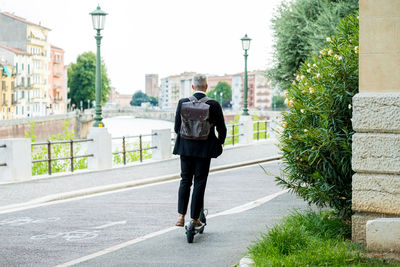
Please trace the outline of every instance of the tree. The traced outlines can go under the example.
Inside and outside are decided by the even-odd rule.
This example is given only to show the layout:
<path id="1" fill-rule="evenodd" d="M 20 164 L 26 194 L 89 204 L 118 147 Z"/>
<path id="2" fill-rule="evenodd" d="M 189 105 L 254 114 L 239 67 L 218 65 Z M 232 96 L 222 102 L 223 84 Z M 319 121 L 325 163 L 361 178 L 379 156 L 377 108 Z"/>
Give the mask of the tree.
<path id="1" fill-rule="evenodd" d="M 286 1 L 282 3 L 272 21 L 272 27 L 274 31 L 274 36 L 276 41 L 274 47 L 274 57 L 273 67 L 267 71 L 268 76 L 271 80 L 273 85 L 282 90 L 286 90 L 294 79 L 293 74 L 310 55 L 312 53 L 317 53 L 324 44 L 326 36 L 330 36 L 336 33 L 337 26 L 340 20 L 348 15 L 353 14 L 358 8 L 358 0 L 298 0 L 294 1 Z"/>
<path id="2" fill-rule="evenodd" d="M 132 99 L 130 102 L 130 105 L 133 106 L 141 106 L 142 103 L 149 102 L 148 96 L 144 93 L 142 91 L 138 91 L 133 94 Z"/>
<path id="3" fill-rule="evenodd" d="M 218 102 L 220 102 L 220 94 L 222 91 L 222 104 L 225 105 L 231 101 L 232 99 L 232 90 L 231 85 L 230 85 L 226 82 L 225 82 L 221 81 L 223 82 L 218 82 L 217 86 L 213 89 L 207 92 L 207 96 L 212 99 L 215 99 L 215 96 Z M 216 92 L 216 96 L 215 94 Z"/>
<path id="4" fill-rule="evenodd" d="M 71 104 L 80 105 L 80 101 L 86 104 L 89 99 L 90 102 L 95 101 L 95 81 L 96 59 L 96 55 L 92 52 L 85 52 L 78 56 L 76 63 L 72 63 L 68 69 L 68 86 L 70 90 L 67 97 L 71 99 Z M 109 94 L 110 90 L 110 83 L 109 79 L 107 75 L 106 68 L 104 63 L 102 63 L 102 73 L 101 71 L 102 79 L 102 90 L 101 99 L 104 104 L 108 99 Z"/>
<path id="5" fill-rule="evenodd" d="M 146 103 L 147 102 L 151 104 L 153 106 L 157 106 L 158 104 L 158 99 L 155 97 L 149 96 L 141 91 L 136 91 L 132 97 L 132 101 L 131 99 L 130 104 L 132 106 L 141 106 L 142 103 Z"/>
<path id="6" fill-rule="evenodd" d="M 283 113 L 283 131 L 280 138 L 280 144 L 285 167 L 284 176 L 277 178 L 278 183 L 291 190 L 307 201 L 322 207 L 327 206 L 334 208 L 342 217 L 349 218 L 351 214 L 352 185 L 352 178 L 353 172 L 351 166 L 353 129 L 351 120 L 352 114 L 352 98 L 358 91 L 358 59 L 359 47 L 358 34 L 359 24 L 356 16 L 351 16 L 341 22 L 337 36 L 327 38 L 327 47 L 302 64 L 293 83 L 286 94 L 289 111 Z"/>
<path id="7" fill-rule="evenodd" d="M 274 95 L 272 99 L 273 107 L 274 108 L 279 109 L 283 109 L 287 108 L 287 107 L 284 102 L 285 102 L 285 98 L 280 95 Z"/>
<path id="8" fill-rule="evenodd" d="M 157 106 L 158 104 L 158 98 L 150 96 L 149 99 L 150 104 L 153 106 Z"/>

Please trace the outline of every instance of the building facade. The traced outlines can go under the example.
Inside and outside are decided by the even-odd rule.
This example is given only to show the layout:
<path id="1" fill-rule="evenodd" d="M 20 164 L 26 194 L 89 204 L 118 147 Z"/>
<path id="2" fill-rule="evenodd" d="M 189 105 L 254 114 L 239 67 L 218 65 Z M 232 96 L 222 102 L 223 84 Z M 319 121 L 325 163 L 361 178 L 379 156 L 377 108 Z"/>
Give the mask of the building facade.
<path id="1" fill-rule="evenodd" d="M 51 55 L 50 66 L 51 70 L 50 72 L 49 81 L 50 85 L 48 93 L 49 99 L 49 112 L 55 114 L 63 114 L 67 112 L 67 90 L 65 86 L 65 81 L 64 58 L 64 50 L 58 47 L 51 45 Z"/>
<path id="2" fill-rule="evenodd" d="M 2 61 L 9 65 L 13 66 L 13 70 L 15 74 L 15 99 L 16 103 L 14 111 L 12 118 L 21 118 L 30 116 L 30 112 L 32 108 L 30 100 L 31 89 L 32 69 L 32 58 L 30 54 L 20 49 L 6 46 L 0 44 L 0 57 Z"/>
<path id="3" fill-rule="evenodd" d="M 192 77 L 197 73 L 191 72 L 185 72 L 181 74 L 169 76 L 161 79 L 159 102 L 160 108 L 166 110 L 171 109 L 175 109 L 178 103 L 180 98 L 187 97 L 192 94 Z"/>
<path id="4" fill-rule="evenodd" d="M 0 12 L 0 40 L 1 43 L 7 46 L 16 48 L 26 52 L 32 55 L 32 74 L 30 94 L 29 99 L 30 97 L 31 108 L 29 112 L 31 116 L 43 116 L 47 115 L 50 104 L 48 93 L 50 89 L 50 84 L 48 80 L 50 75 L 50 45 L 47 38 L 50 29 L 28 21 L 22 18 L 6 12 Z"/>
<path id="5" fill-rule="evenodd" d="M 12 119 L 15 112 L 16 101 L 15 94 L 15 73 L 13 70 L 13 66 L 5 63 L 6 62 L 0 62 L 0 103 L 1 107 L 0 111 L 0 119 L 4 120 L 8 119 Z"/>
<path id="6" fill-rule="evenodd" d="M 146 95 L 158 98 L 160 93 L 160 89 L 158 83 L 158 74 L 146 74 L 145 77 L 145 91 Z"/>
<path id="7" fill-rule="evenodd" d="M 232 81 L 233 75 L 227 75 L 227 74 L 222 76 L 212 75 L 207 75 L 208 86 L 208 90 L 212 90 L 217 86 L 219 82 L 226 82 L 230 85 L 232 86 Z"/>
<path id="8" fill-rule="evenodd" d="M 262 71 L 252 71 L 248 73 L 248 108 L 251 109 L 261 110 L 270 109 L 272 105 L 272 91 L 270 81 L 265 77 L 265 73 Z M 243 107 L 244 87 L 244 73 L 239 73 L 232 76 L 232 108 L 237 111 Z"/>

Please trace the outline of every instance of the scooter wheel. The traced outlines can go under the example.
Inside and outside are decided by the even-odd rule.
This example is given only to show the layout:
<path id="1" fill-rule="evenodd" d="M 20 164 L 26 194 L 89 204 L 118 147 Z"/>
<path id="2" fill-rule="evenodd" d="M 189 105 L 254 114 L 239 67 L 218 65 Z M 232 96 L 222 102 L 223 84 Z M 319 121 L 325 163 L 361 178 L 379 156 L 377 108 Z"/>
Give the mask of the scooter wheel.
<path id="1" fill-rule="evenodd" d="M 188 244 L 189 243 L 193 243 L 194 235 L 191 231 L 187 231 L 186 234 Z"/>

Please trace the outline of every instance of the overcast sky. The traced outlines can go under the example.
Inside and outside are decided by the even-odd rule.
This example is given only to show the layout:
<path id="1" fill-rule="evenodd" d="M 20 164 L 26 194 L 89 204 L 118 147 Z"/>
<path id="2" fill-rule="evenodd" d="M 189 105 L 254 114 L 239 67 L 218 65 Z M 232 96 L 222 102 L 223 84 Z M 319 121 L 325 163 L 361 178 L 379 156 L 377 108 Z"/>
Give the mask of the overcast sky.
<path id="1" fill-rule="evenodd" d="M 221 75 L 241 72 L 244 68 L 244 62 L 240 39 L 247 33 L 252 40 L 249 52 L 248 65 L 249 70 L 264 69 L 271 62 L 272 44 L 272 35 L 270 24 L 274 9 L 282 0 L 204 0 L 200 1 L 186 0 L 39 0 L 0 0 L 1 11 L 9 12 L 52 29 L 48 37 L 52 44 L 65 49 L 65 65 L 75 61 L 78 54 L 87 51 L 95 51 L 95 35 L 89 14 L 100 4 L 101 9 L 110 14 L 106 17 L 105 30 L 102 31 L 102 57 L 106 64 L 111 83 L 120 93 L 130 94 L 138 90 L 144 90 L 146 73 L 157 73 L 160 78 L 187 71 Z"/>

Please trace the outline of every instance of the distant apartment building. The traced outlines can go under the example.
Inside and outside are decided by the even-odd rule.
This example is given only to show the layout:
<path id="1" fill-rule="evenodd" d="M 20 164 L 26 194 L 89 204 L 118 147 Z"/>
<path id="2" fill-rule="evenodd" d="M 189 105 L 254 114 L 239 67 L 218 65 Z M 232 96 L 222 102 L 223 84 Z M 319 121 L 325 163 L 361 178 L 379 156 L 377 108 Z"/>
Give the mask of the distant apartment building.
<path id="1" fill-rule="evenodd" d="M 13 71 L 13 66 L 5 63 L 6 62 L 0 62 L 0 108 L 1 106 L 0 113 L 0 119 L 4 120 L 7 119 L 13 119 L 16 104 L 15 91 L 15 74 Z"/>
<path id="2" fill-rule="evenodd" d="M 145 77 L 145 91 L 146 95 L 158 98 L 160 89 L 158 83 L 158 74 L 146 74 Z"/>
<path id="3" fill-rule="evenodd" d="M 242 102 L 243 96 L 242 97 L 243 90 L 242 92 L 243 81 L 242 76 L 244 76 L 240 73 L 238 74 L 236 74 L 232 75 L 232 110 L 236 110 L 237 111 L 242 109 Z"/>
<path id="4" fill-rule="evenodd" d="M 248 108 L 252 109 L 256 109 L 263 110 L 271 108 L 272 98 L 272 91 L 270 85 L 270 83 L 265 76 L 265 73 L 262 71 L 252 71 L 248 73 Z M 244 73 L 241 73 L 232 75 L 232 109 L 239 110 L 243 108 L 244 90 Z"/>
<path id="5" fill-rule="evenodd" d="M 191 72 L 185 72 L 181 74 L 169 76 L 161 79 L 160 91 L 159 104 L 160 108 L 165 109 L 175 109 L 177 105 L 180 98 L 187 97 L 192 94 L 192 77 L 197 73 Z"/>
<path id="6" fill-rule="evenodd" d="M 10 47 L 17 48 L 32 55 L 32 74 L 30 94 L 29 93 L 31 109 L 29 112 L 31 116 L 43 116 L 47 114 L 50 107 L 48 93 L 50 89 L 50 84 L 48 80 L 50 75 L 50 45 L 47 39 L 48 33 L 50 29 L 28 21 L 11 13 L 4 12 L 0 12 L 0 43 Z"/>
<path id="7" fill-rule="evenodd" d="M 120 108 L 129 107 L 131 106 L 130 103 L 132 99 L 133 94 L 120 94 L 119 91 L 118 93 L 114 87 L 111 87 L 108 103 L 107 101 L 106 106 L 111 107 Z"/>
<path id="8" fill-rule="evenodd" d="M 49 113 L 58 114 L 63 114 L 67 112 L 67 90 L 65 86 L 65 82 L 64 57 L 64 50 L 58 47 L 51 45 L 50 50 L 51 55 L 50 64 L 50 75 L 48 79 L 50 85 L 48 93 L 49 103 Z"/>
<path id="9" fill-rule="evenodd" d="M 230 85 L 232 86 L 232 79 L 233 75 L 226 75 L 228 74 L 221 76 L 213 75 L 209 75 L 207 76 L 208 84 L 208 90 L 212 90 L 213 89 L 217 86 L 219 82 L 226 82 Z"/>
<path id="10" fill-rule="evenodd" d="M 7 65 L 13 66 L 13 70 L 15 74 L 15 107 L 12 118 L 21 118 L 29 116 L 31 111 L 32 107 L 30 99 L 32 89 L 31 85 L 32 73 L 32 58 L 30 54 L 20 49 L 6 46 L 0 44 L 0 59 Z"/>

